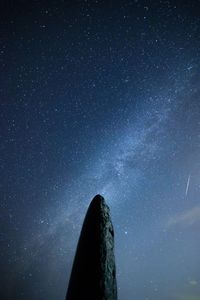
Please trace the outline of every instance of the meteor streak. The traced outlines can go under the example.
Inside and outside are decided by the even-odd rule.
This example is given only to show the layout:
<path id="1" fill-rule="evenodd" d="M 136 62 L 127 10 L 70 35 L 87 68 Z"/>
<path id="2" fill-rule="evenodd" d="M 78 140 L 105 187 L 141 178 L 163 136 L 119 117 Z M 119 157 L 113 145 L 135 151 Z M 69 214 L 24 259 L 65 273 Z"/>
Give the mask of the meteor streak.
<path id="1" fill-rule="evenodd" d="M 186 187 L 185 196 L 186 198 L 188 193 L 190 182 L 191 174 L 189 174 Z"/>

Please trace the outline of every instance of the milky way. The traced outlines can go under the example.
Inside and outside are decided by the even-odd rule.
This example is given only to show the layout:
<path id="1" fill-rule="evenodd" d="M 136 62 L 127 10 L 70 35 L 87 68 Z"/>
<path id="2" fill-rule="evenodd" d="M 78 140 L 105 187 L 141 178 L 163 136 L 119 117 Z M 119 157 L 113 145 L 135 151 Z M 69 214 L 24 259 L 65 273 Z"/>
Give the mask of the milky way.
<path id="1" fill-rule="evenodd" d="M 2 215 L 1 219 L 2 299 L 27 299 L 48 300 L 64 299 L 77 242 L 84 216 L 91 199 L 97 194 L 103 194 L 110 208 L 115 231 L 115 251 L 119 300 L 200 300 L 199 248 L 200 210 L 200 81 L 199 73 L 200 39 L 199 1 L 185 1 L 180 5 L 178 1 L 141 1 L 106 2 L 102 1 L 49 1 L 45 4 L 34 2 L 27 4 L 17 3 L 7 6 L 3 3 L 1 23 L 3 35 L 0 46 L 0 51 L 2 82 L 0 90 L 1 100 L 1 203 Z"/>

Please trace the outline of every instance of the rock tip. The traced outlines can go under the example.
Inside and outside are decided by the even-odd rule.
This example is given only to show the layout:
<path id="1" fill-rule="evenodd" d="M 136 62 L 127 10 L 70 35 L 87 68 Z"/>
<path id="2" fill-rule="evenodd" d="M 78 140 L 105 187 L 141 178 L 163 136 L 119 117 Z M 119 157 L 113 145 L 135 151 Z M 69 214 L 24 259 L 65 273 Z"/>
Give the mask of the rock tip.
<path id="1" fill-rule="evenodd" d="M 98 194 L 96 195 L 95 195 L 91 202 L 92 205 L 104 204 L 103 205 L 105 204 L 105 200 L 103 196 L 99 194 Z"/>

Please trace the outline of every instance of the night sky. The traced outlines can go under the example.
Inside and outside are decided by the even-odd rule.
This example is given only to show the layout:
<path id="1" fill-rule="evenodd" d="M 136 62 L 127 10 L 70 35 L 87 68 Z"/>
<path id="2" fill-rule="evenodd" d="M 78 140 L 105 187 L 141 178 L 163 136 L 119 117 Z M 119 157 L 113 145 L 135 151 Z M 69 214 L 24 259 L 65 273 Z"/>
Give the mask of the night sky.
<path id="1" fill-rule="evenodd" d="M 0 184 L 1 214 L 0 220 L 1 266 L 1 299 L 64 300 L 78 238 L 87 208 L 92 198 L 99 193 L 104 196 L 110 208 L 115 231 L 115 251 L 119 300 L 200 300 L 200 83 L 200 1 L 142 0 L 128 1 L 1 1 L 0 8 Z"/>

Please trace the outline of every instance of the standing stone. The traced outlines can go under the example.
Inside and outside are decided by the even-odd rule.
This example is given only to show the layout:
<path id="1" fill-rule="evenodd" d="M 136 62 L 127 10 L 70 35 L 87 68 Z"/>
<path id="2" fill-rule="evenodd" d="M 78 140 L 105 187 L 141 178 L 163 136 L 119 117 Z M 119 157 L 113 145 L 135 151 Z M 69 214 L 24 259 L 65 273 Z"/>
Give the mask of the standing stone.
<path id="1" fill-rule="evenodd" d="M 117 300 L 117 293 L 116 274 L 114 254 L 114 232 L 109 213 L 109 208 L 106 204 L 104 198 L 97 194 L 92 201 L 88 209 L 83 225 L 78 244 L 72 270 L 67 293 L 66 300 Z"/>

